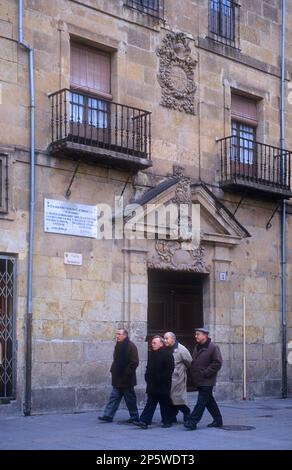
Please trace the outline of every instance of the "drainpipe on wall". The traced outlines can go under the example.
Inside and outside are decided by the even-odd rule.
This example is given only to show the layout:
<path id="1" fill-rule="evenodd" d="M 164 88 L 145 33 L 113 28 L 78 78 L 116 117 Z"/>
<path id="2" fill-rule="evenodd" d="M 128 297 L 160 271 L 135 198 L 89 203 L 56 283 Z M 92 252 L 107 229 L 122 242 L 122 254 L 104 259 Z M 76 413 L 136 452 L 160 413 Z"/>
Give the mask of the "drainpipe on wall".
<path id="1" fill-rule="evenodd" d="M 281 321 L 282 337 L 282 398 L 287 398 L 287 324 L 286 290 L 286 200 L 283 200 L 282 207 L 282 249 L 281 273 L 282 275 L 281 293 L 282 299 L 282 317 Z M 281 80 L 281 147 L 285 151 L 285 105 L 284 101 L 285 97 L 285 32 L 286 0 L 282 0 L 282 35 Z M 286 161 L 284 157 L 282 157 L 282 169 L 283 179 L 285 178 L 286 170 Z"/>
<path id="2" fill-rule="evenodd" d="M 23 39 L 23 0 L 18 0 L 18 41 L 20 46 L 28 51 L 29 67 L 30 108 L 30 205 L 29 228 L 28 268 L 27 293 L 27 304 L 25 338 L 25 396 L 23 406 L 23 412 L 25 416 L 29 416 L 31 412 L 31 392 L 32 370 L 32 286 L 33 264 L 34 221 L 35 215 L 35 99 L 34 76 L 34 51 Z"/>

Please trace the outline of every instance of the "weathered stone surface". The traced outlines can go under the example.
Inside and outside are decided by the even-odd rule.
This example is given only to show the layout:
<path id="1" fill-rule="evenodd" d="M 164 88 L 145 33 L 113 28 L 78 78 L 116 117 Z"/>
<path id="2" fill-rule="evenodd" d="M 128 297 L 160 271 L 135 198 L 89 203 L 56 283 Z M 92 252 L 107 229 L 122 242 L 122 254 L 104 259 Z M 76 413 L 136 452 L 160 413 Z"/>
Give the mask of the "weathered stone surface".
<path id="1" fill-rule="evenodd" d="M 100 378 L 98 372 L 96 365 L 94 362 L 86 363 L 62 363 L 62 375 L 61 380 L 63 386 L 78 386 L 81 384 L 91 386 L 97 384 Z"/>
<path id="2" fill-rule="evenodd" d="M 115 345 L 114 341 L 110 342 L 100 341 L 94 342 L 84 342 L 84 360 L 90 362 L 94 361 L 99 362 L 107 361 L 111 362 L 113 358 L 113 353 Z"/>
<path id="3" fill-rule="evenodd" d="M 99 409 L 104 407 L 109 397 L 110 391 L 110 387 L 104 388 L 95 386 L 97 387 L 89 387 L 91 388 L 82 387 L 78 388 L 76 393 L 77 397 L 77 408 L 81 410 L 88 409 Z"/>
<path id="4" fill-rule="evenodd" d="M 44 277 L 36 277 L 34 282 L 35 296 L 38 298 L 42 298 L 44 299 L 49 298 L 50 301 L 58 301 L 61 297 L 62 299 L 66 298 L 71 299 L 71 280 L 54 278 L 55 279 Z"/>
<path id="5" fill-rule="evenodd" d="M 265 380 L 264 387 L 264 394 L 267 396 L 281 396 L 281 389 L 282 385 L 280 380 Z"/>
<path id="6" fill-rule="evenodd" d="M 47 388 L 43 387 L 39 389 L 33 389 L 32 394 L 32 405 L 35 412 L 40 411 L 58 411 L 73 410 L 76 406 L 76 396 L 75 389 L 71 387 L 65 388 L 67 387 Z"/>
<path id="7" fill-rule="evenodd" d="M 104 300 L 105 294 L 105 284 L 102 282 L 97 282 L 85 280 L 72 280 L 72 299 L 75 300 L 98 301 Z"/>
<path id="8" fill-rule="evenodd" d="M 231 382 L 242 381 L 243 381 L 243 365 L 242 361 L 235 361 L 237 362 L 232 361 L 230 367 L 230 373 L 229 377 Z"/>
<path id="9" fill-rule="evenodd" d="M 215 389 L 214 391 L 214 395 L 216 399 L 216 400 L 221 401 L 227 400 L 229 396 L 235 396 L 234 390 L 235 386 L 236 385 L 232 383 L 228 381 L 229 382 L 222 382 L 217 384 Z"/>
<path id="10" fill-rule="evenodd" d="M 79 361 L 82 359 L 83 349 L 83 345 L 81 341 L 65 341 L 59 340 L 47 341 L 37 340 L 34 344 L 34 358 L 35 362 L 39 363 L 56 362 L 66 362 Z"/>
<path id="11" fill-rule="evenodd" d="M 228 228 L 219 227 L 207 211 L 202 215 L 203 228 L 222 237 L 219 242 L 206 244 L 206 262 L 210 269 L 203 282 L 204 323 L 211 328 L 211 337 L 221 346 L 224 362 L 216 392 L 218 398 L 242 398 L 242 365 L 243 357 L 242 334 L 242 298 L 246 297 L 246 330 L 249 392 L 251 396 L 280 393 L 281 385 L 281 282 L 280 210 L 273 216 L 271 229 L 266 230 L 266 224 L 275 208 L 275 201 L 246 195 L 238 207 L 242 193 L 226 193 L 218 187 L 220 176 L 220 143 L 215 140 L 231 134 L 231 95 L 233 90 L 256 99 L 258 117 L 257 139 L 271 145 L 280 146 L 279 96 L 281 25 L 279 2 L 246 0 L 241 7 L 240 50 L 217 43 L 208 38 L 208 2 L 197 0 L 181 2 L 179 12 L 175 0 L 167 2 L 167 29 L 161 28 L 159 22 L 123 6 L 123 2 L 87 1 L 93 8 L 64 0 L 41 1 L 27 0 L 25 4 L 24 38 L 35 50 L 36 122 L 36 200 L 33 284 L 33 406 L 35 410 L 79 409 L 103 406 L 111 390 L 109 368 L 111 363 L 116 328 L 126 326 L 139 351 L 140 363 L 137 371 L 139 404 L 145 400 L 144 372 L 147 360 L 148 283 L 147 260 L 152 241 L 133 242 L 129 246 L 146 250 L 125 252 L 125 241 L 99 240 L 44 232 L 44 197 L 66 201 L 65 195 L 77 165 L 75 161 L 50 156 L 46 150 L 51 141 L 51 104 L 47 94 L 70 86 L 70 36 L 112 54 L 111 87 L 113 101 L 152 112 L 151 136 L 153 168 L 142 172 L 137 185 L 128 170 L 88 164 L 82 161 L 72 182 L 70 201 L 81 204 L 113 203 L 115 197 L 123 195 L 128 203 L 173 174 L 173 164 L 183 166 L 188 177 L 205 183 L 251 235 L 232 248 L 227 244 Z M 16 298 L 15 309 L 17 345 L 17 396 L 23 396 L 25 356 L 25 330 L 29 227 L 30 165 L 30 115 L 28 53 L 17 45 L 17 2 L 2 0 L 0 11 L 0 153 L 9 153 L 8 214 L 0 213 L 0 254 L 17 256 Z M 155 52 L 168 31 L 184 32 L 190 41 L 192 56 L 199 61 L 192 78 L 197 87 L 194 106 L 196 116 L 159 106 L 161 91 L 157 78 L 159 62 Z M 287 341 L 292 340 L 292 297 L 289 291 L 292 273 L 291 203 L 287 203 Z M 83 266 L 64 265 L 64 251 L 83 254 Z M 287 131 L 292 125 L 292 107 L 288 96 L 285 104 Z M 287 14 L 287 43 L 291 42 L 292 16 Z M 292 134 L 286 131 L 286 147 L 292 149 Z M 218 281 L 219 272 L 227 272 L 227 281 Z M 288 365 L 289 386 L 291 391 L 292 368 Z M 287 56 L 287 71 L 292 63 Z M 287 74 L 287 90 L 289 94 L 289 78 Z M 181 260 L 184 253 L 178 253 L 177 258 Z M 219 202 L 216 211 L 222 211 Z"/>
<path id="12" fill-rule="evenodd" d="M 61 371 L 62 365 L 59 363 L 35 363 L 33 373 L 33 388 L 59 387 L 61 384 Z"/>

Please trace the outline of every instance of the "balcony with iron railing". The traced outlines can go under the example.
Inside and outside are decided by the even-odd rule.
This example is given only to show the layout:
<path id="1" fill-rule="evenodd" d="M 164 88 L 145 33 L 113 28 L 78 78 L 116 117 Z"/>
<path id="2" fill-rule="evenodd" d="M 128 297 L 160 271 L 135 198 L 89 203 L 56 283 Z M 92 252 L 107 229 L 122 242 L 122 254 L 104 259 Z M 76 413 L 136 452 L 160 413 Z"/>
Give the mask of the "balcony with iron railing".
<path id="1" fill-rule="evenodd" d="M 124 0 L 124 4 L 128 7 L 138 11 L 146 14 L 154 18 L 164 21 L 164 0 Z"/>
<path id="2" fill-rule="evenodd" d="M 273 146 L 265 144 L 239 136 L 230 136 L 216 141 L 220 144 L 221 160 L 221 178 L 220 185 L 223 189 L 232 190 L 246 190 L 250 192 L 259 192 L 272 195 L 281 198 L 287 198 L 292 197 L 291 180 L 291 156 L 292 152 Z"/>
<path id="3" fill-rule="evenodd" d="M 67 89 L 63 89 L 50 95 L 51 105 L 51 140 L 49 151 L 51 155 L 70 158 L 80 161 L 94 163 L 124 169 L 137 170 L 151 167 L 151 113 L 140 109 L 102 99 L 96 96 Z"/>

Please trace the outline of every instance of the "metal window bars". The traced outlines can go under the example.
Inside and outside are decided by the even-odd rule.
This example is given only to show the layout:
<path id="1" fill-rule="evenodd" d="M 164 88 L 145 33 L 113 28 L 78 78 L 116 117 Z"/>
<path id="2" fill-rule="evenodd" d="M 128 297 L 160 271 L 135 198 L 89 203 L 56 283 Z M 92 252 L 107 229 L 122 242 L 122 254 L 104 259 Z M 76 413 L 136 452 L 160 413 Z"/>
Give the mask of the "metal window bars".
<path id="1" fill-rule="evenodd" d="M 16 268 L 16 259 L 8 256 L 0 255 L 0 400 L 14 398 L 15 394 L 16 359 L 16 346 L 15 333 L 16 335 L 14 308 L 15 302 L 15 290 Z"/>
<path id="2" fill-rule="evenodd" d="M 209 37 L 217 42 L 237 48 L 239 48 L 240 36 L 240 5 L 233 0 L 209 0 Z"/>
<path id="3" fill-rule="evenodd" d="M 129 7 L 133 9 L 137 10 L 148 15 L 161 20 L 164 20 L 164 0 L 125 0 L 124 4 Z"/>

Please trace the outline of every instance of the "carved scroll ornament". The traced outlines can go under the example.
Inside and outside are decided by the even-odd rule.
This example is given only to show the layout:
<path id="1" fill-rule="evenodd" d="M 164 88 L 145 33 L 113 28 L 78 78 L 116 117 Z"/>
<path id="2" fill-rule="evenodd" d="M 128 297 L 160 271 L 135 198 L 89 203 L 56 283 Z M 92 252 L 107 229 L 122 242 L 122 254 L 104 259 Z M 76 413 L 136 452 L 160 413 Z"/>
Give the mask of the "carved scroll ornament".
<path id="1" fill-rule="evenodd" d="M 190 250 L 183 249 L 181 243 L 177 241 L 173 241 L 157 240 L 155 246 L 156 253 L 148 263 L 148 267 L 158 269 L 182 271 L 204 273 L 209 273 L 209 269 L 205 262 L 204 247 L 200 246 L 199 248 Z"/>

